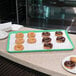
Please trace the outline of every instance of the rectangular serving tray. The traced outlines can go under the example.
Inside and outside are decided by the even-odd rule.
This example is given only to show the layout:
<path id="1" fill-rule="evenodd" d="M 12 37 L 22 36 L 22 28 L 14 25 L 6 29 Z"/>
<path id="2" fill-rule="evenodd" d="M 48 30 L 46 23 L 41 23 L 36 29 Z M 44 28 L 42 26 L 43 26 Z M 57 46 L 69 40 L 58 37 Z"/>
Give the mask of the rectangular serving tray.
<path id="1" fill-rule="evenodd" d="M 20 52 L 43 52 L 43 51 L 70 51 L 70 50 L 73 50 L 75 48 L 73 42 L 71 41 L 70 37 L 69 37 L 68 32 L 66 30 L 35 30 L 35 31 L 14 31 L 9 33 L 8 42 L 7 42 L 7 50 L 9 53 L 20 53 Z M 39 49 L 39 47 L 37 47 L 37 45 L 34 46 L 34 48 L 32 44 L 28 44 L 32 46 L 31 50 L 29 50 L 31 48 L 26 43 L 24 46 L 28 47 L 26 50 L 18 51 L 11 49 L 12 46 L 16 45 L 12 43 L 14 39 L 13 36 L 14 34 L 17 34 L 17 33 L 23 33 L 23 34 L 26 34 L 30 32 L 35 32 L 35 33 L 50 32 L 50 33 L 55 33 L 56 31 L 63 31 L 65 33 L 65 36 L 67 38 L 68 43 L 66 42 L 65 45 L 62 44 L 63 46 L 61 46 L 61 43 L 59 43 L 60 44 L 60 46 L 59 46 L 56 48 L 56 43 L 55 43 L 55 47 L 51 49 Z M 66 48 L 65 47 L 63 48 L 63 46 L 67 46 L 67 48 Z M 35 46 L 37 47 L 37 49 L 36 48 L 34 49 Z M 38 39 L 39 37 L 37 37 Z M 53 35 L 53 34 L 52 34 Z M 12 37 L 11 36 L 12 36 Z M 11 40 L 12 39 L 12 40 Z M 53 40 L 54 41 L 54 40 Z M 43 44 L 42 44 L 43 45 Z M 38 45 L 39 46 L 39 45 Z M 71 47 L 70 47 L 71 46 Z"/>

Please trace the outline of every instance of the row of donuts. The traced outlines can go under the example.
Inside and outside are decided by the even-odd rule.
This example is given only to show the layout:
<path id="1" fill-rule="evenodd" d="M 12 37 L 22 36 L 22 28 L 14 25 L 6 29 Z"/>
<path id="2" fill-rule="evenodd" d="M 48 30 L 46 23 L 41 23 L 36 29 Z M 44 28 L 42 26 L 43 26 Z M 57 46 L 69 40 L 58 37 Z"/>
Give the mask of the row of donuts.
<path id="1" fill-rule="evenodd" d="M 35 39 L 36 34 L 34 32 L 30 32 L 26 35 L 28 36 L 27 42 L 30 43 L 36 43 L 36 37 Z M 59 31 L 56 31 L 55 34 L 57 36 L 56 41 L 59 42 L 64 42 L 65 40 L 65 38 L 63 36 L 63 32 Z M 16 44 L 20 44 L 24 43 L 24 38 L 23 40 L 24 34 L 22 33 L 17 33 L 16 36 L 17 40 L 16 38 Z M 42 34 L 43 40 L 42 38 L 42 42 L 46 41 L 47 42 L 51 41 L 50 34 L 49 32 L 43 32 Z"/>
<path id="2" fill-rule="evenodd" d="M 57 35 L 56 40 L 58 43 L 62 43 L 65 42 L 65 37 L 63 37 L 63 32 L 59 31 L 56 31 L 55 34 L 56 37 Z M 51 34 L 48 32 L 43 32 L 42 35 L 43 37 L 42 42 L 47 41 L 45 42 L 49 42 L 50 40 L 50 43 L 52 39 L 50 37 Z"/>
<path id="3" fill-rule="evenodd" d="M 24 48 L 24 46 L 22 45 L 24 42 L 24 38 L 23 40 L 24 34 L 22 33 L 17 33 L 15 37 L 16 37 L 16 41 L 15 39 L 16 46 L 15 44 L 14 49 L 17 51 L 23 50 Z M 26 35 L 28 36 L 27 42 L 31 44 L 36 43 L 35 33 L 34 32 L 30 32 Z"/>
<path id="4" fill-rule="evenodd" d="M 44 49 L 52 49 L 53 48 L 53 44 L 51 43 L 52 39 L 50 37 L 51 34 L 48 32 L 43 32 L 42 35 L 43 38 L 42 41 L 44 44 Z M 57 36 L 56 40 L 58 43 L 62 43 L 65 42 L 65 37 L 63 37 L 63 32 L 59 31 L 56 31 L 55 34 L 55 36 Z"/>
<path id="5" fill-rule="evenodd" d="M 24 38 L 23 40 L 24 34 L 20 33 L 17 33 L 15 37 L 16 37 L 14 49 L 17 51 L 23 50 L 24 48 L 24 46 L 22 45 L 24 42 Z"/>
<path id="6" fill-rule="evenodd" d="M 42 39 L 44 49 L 52 49 L 53 45 L 51 42 L 52 39 L 50 37 L 50 33 L 48 32 L 43 32 L 42 35 L 43 38 Z"/>
<path id="7" fill-rule="evenodd" d="M 17 33 L 15 37 L 16 37 L 16 41 L 15 39 L 16 46 L 15 44 L 14 49 L 17 51 L 19 51 L 24 49 L 24 46 L 22 44 L 24 43 L 24 39 L 22 38 L 24 38 L 24 34 L 22 33 Z M 27 42 L 31 44 L 36 43 L 35 33 L 34 32 L 30 32 L 27 34 L 27 38 L 28 36 Z"/>
<path id="8" fill-rule="evenodd" d="M 65 42 L 65 37 L 63 37 L 63 32 L 59 31 L 56 31 L 55 34 L 57 36 L 56 40 L 58 43 L 62 43 Z"/>
<path id="9" fill-rule="evenodd" d="M 51 34 L 48 32 L 42 32 L 42 38 L 43 36 L 42 41 L 44 43 L 43 47 L 45 48 L 43 49 L 50 49 L 54 46 L 53 45 L 51 42 L 52 39 L 50 37 Z M 14 47 L 15 50 L 23 50 L 24 48 L 24 46 L 22 45 L 24 42 L 24 38 L 23 40 L 24 34 L 22 33 L 17 33 L 16 36 L 16 40 L 15 41 L 16 45 Z M 31 44 L 36 43 L 36 41 L 37 41 L 35 37 L 37 35 L 33 32 L 29 32 L 27 35 L 28 39 L 27 38 L 27 42 Z M 56 41 L 60 43 L 60 42 L 64 42 L 65 40 L 65 38 L 63 36 L 63 32 L 59 31 L 56 31 L 55 34 L 57 36 Z"/>
<path id="10" fill-rule="evenodd" d="M 34 32 L 30 32 L 26 35 L 28 36 L 27 42 L 31 44 L 36 43 L 36 37 L 35 39 L 36 34 Z"/>
<path id="11" fill-rule="evenodd" d="M 26 35 L 28 36 L 27 42 L 30 43 L 36 43 L 36 37 L 35 39 L 36 34 L 34 32 L 30 32 Z M 63 36 L 63 32 L 59 31 L 56 31 L 55 34 L 57 36 L 56 41 L 59 42 L 64 42 L 65 40 L 65 38 Z M 16 44 L 20 44 L 24 43 L 24 38 L 23 40 L 24 34 L 22 33 L 17 33 L 16 36 L 17 40 L 16 38 Z M 42 38 L 42 42 L 46 41 L 47 42 L 51 41 L 50 35 L 52 35 L 48 32 L 43 32 L 42 34 L 43 40 Z"/>

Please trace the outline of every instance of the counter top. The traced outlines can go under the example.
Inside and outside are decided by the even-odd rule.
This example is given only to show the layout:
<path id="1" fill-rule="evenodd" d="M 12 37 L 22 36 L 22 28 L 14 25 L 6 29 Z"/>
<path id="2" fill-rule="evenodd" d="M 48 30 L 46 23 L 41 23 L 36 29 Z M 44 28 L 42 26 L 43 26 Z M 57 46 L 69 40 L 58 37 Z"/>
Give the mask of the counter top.
<path id="1" fill-rule="evenodd" d="M 45 52 L 37 52 L 23 53 L 9 53 L 6 51 L 7 43 L 7 39 L 3 40 L 0 40 L 0 55 L 9 59 L 15 62 L 31 68 L 45 73 L 53 76 L 76 76 L 76 74 L 68 73 L 70 72 L 65 71 L 61 64 L 62 60 L 66 57 L 70 55 L 76 55 L 76 41 L 75 43 L 76 39 L 76 35 L 70 34 L 69 35 L 73 42 L 75 46 L 75 49 L 72 51 L 59 51 Z M 26 28 L 21 28 L 20 31 L 26 30 L 24 31 L 29 30 L 38 30 L 36 29 L 28 28 L 24 27 Z"/>

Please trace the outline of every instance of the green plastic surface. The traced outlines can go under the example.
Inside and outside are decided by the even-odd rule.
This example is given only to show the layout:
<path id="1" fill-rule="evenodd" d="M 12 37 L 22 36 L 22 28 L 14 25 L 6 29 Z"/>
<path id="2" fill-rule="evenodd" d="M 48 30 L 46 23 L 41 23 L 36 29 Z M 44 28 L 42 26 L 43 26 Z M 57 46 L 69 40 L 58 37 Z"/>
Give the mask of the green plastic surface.
<path id="1" fill-rule="evenodd" d="M 14 31 L 9 33 L 9 35 L 7 45 L 7 51 L 10 53 L 15 53 L 28 52 L 37 52 L 50 51 L 69 51 L 74 49 L 75 48 L 73 43 L 70 38 L 67 31 L 65 30 L 37 30 L 33 31 Z M 19 33 L 23 33 L 36 32 L 56 32 L 57 31 L 64 31 L 66 35 L 72 46 L 72 48 L 68 49 L 50 49 L 38 50 L 33 50 L 27 51 L 29 50 L 17 51 L 9 51 L 10 39 L 11 34 L 12 34 L 16 33 L 14 34 Z"/>

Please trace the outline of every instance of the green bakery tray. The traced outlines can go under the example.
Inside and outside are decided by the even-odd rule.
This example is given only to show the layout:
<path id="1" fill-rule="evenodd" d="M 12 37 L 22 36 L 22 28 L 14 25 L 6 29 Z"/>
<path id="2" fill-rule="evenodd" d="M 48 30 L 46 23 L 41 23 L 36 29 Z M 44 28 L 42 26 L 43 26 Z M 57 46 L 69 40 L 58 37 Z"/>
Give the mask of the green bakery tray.
<path id="1" fill-rule="evenodd" d="M 68 34 L 68 32 L 66 30 L 35 30 L 35 31 L 13 31 L 9 33 L 8 42 L 7 42 L 7 50 L 9 53 L 21 53 L 21 52 L 44 52 L 44 51 L 70 51 L 70 50 L 73 50 L 75 48 L 73 43 Z M 15 44 L 14 41 L 16 41 L 14 39 L 15 38 L 15 34 L 17 34 L 17 33 L 23 33 L 23 34 L 26 34 L 30 32 L 34 32 L 39 35 L 39 34 L 42 34 L 42 32 L 50 32 L 51 33 L 51 36 L 50 37 L 54 37 L 52 38 L 53 41 L 51 43 L 53 43 L 53 48 L 52 49 L 44 49 L 44 48 L 42 48 L 43 45 L 42 41 L 41 43 L 39 43 L 40 41 L 38 41 L 38 42 L 36 46 L 35 44 L 29 44 L 25 42 L 25 44 L 23 44 L 24 45 L 24 47 L 27 47 L 24 50 L 21 50 L 21 51 L 16 51 L 16 50 L 14 50 L 14 46 Z M 63 35 L 66 39 L 65 43 L 56 43 L 56 41 L 55 38 L 56 38 L 55 33 L 56 31 L 62 31 L 63 32 Z M 37 38 L 41 38 L 38 35 Z M 27 38 L 27 36 L 24 39 Z M 28 45 L 31 47 L 28 47 Z M 54 46 L 54 44 L 56 45 Z M 37 39 L 40 40 L 40 39 Z M 33 47 L 33 46 L 35 46 Z M 42 37 L 41 37 L 42 38 Z M 53 42 L 54 42 L 54 43 Z M 42 45 L 41 45 L 42 44 Z M 40 46 L 41 46 L 41 47 Z M 26 49 L 27 48 L 27 49 Z"/>

